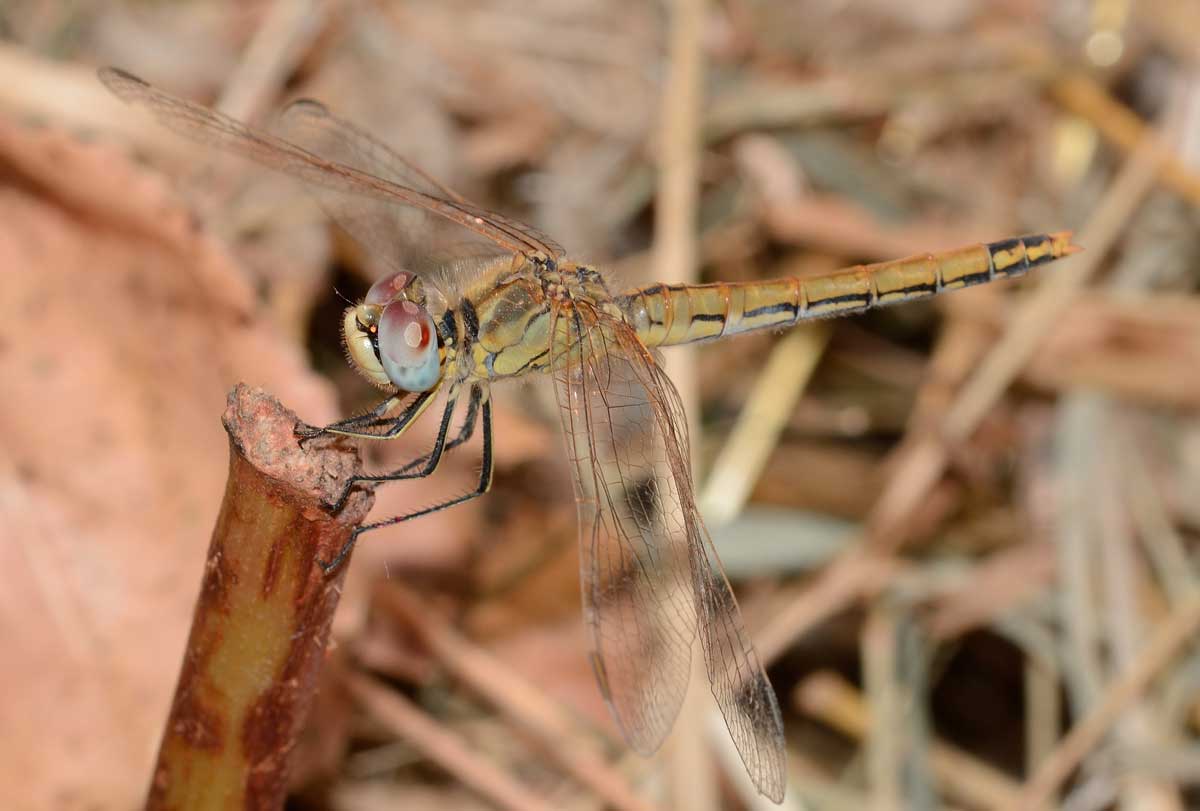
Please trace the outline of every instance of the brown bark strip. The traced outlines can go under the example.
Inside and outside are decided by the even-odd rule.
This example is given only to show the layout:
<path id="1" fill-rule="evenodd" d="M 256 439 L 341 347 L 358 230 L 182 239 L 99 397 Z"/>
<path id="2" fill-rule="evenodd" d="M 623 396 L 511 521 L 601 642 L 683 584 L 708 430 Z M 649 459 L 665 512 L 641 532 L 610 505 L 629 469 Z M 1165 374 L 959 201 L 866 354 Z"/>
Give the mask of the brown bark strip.
<path id="1" fill-rule="evenodd" d="M 297 418 L 266 393 L 239 384 L 230 395 L 223 421 L 230 440 L 230 466 L 225 495 L 212 539 L 176 693 L 164 733 L 146 805 L 147 809 L 281 809 L 286 795 L 288 757 L 303 724 L 315 690 L 346 566 L 327 576 L 318 561 L 332 559 L 371 506 L 372 496 L 357 491 L 336 516 L 328 510 L 349 477 L 362 470 L 356 451 L 322 440 L 299 447 L 293 434 Z"/>

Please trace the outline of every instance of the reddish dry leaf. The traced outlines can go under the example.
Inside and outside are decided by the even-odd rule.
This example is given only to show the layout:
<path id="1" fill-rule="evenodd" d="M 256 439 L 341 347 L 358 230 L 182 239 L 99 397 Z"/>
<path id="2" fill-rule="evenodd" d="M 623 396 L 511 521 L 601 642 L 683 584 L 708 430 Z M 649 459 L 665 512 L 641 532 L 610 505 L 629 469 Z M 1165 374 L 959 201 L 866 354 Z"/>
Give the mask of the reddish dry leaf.
<path id="1" fill-rule="evenodd" d="M 307 419 L 318 423 L 336 416 L 333 394 L 307 368 L 301 354 L 256 316 L 253 296 L 236 268 L 157 179 L 134 168 L 115 150 L 81 144 L 59 133 L 26 130 L 0 119 L 0 267 L 5 267 L 5 293 L 0 299 L 0 372 L 7 394 L 0 401 L 0 421 L 6 438 L 0 464 L 1 623 L 5 644 L 0 727 L 0 784 L 9 788 L 8 802 L 27 807 L 129 808 L 142 797 L 171 695 L 226 471 L 227 453 L 220 422 L 227 391 L 238 379 L 268 388 Z"/>

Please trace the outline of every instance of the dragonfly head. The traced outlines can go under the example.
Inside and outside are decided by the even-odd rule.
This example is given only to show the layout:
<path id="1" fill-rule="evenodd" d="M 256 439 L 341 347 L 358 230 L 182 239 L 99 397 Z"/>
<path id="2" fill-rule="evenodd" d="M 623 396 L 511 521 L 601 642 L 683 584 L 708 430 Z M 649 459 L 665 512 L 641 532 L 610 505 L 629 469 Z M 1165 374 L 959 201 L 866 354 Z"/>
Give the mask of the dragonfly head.
<path id="1" fill-rule="evenodd" d="M 381 279 L 372 286 L 362 302 L 346 311 L 343 321 L 343 338 L 349 360 L 355 368 L 372 382 L 384 388 L 396 387 L 409 392 L 428 391 L 436 385 L 442 373 L 442 367 L 439 335 L 429 310 L 425 287 L 415 274 L 402 271 Z"/>

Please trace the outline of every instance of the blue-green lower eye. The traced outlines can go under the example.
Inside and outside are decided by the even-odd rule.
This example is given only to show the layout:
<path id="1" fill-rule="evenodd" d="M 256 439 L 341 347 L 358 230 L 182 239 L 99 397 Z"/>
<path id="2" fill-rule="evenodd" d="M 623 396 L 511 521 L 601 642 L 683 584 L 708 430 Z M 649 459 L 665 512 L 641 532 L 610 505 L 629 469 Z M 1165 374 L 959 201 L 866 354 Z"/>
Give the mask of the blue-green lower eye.
<path id="1" fill-rule="evenodd" d="M 439 356 L 434 321 L 425 309 L 408 300 L 397 300 L 385 307 L 378 323 L 379 356 L 385 373 L 397 387 L 411 392 L 427 391 L 436 384 L 440 376 Z"/>

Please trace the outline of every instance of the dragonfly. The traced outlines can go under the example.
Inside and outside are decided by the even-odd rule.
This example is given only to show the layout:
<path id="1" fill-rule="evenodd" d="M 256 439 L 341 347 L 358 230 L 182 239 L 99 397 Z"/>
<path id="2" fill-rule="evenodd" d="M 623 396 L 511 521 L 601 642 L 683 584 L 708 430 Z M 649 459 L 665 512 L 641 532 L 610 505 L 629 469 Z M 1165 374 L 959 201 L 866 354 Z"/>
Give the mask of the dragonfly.
<path id="1" fill-rule="evenodd" d="M 438 432 L 429 452 L 393 471 L 361 476 L 347 484 L 341 502 L 355 485 L 429 477 L 445 454 L 482 432 L 482 466 L 476 488 L 414 512 L 360 525 L 325 570 L 337 569 L 362 534 L 455 506 L 488 492 L 493 476 L 492 384 L 538 374 L 552 377 L 578 508 L 582 602 L 593 670 L 616 725 L 631 747 L 644 754 L 654 753 L 672 728 L 688 686 L 698 637 L 712 692 L 747 771 L 761 795 L 781 803 L 786 785 L 785 743 L 780 709 L 699 510 L 692 475 L 687 423 L 679 394 L 662 369 L 658 349 L 768 330 L 778 331 L 810 319 L 846 315 L 1018 275 L 1077 251 L 1069 231 L 1026 236 L 812 276 L 737 283 L 655 284 L 622 291 L 599 269 L 570 259 L 558 244 L 528 225 L 478 207 L 438 182 L 388 146 L 313 100 L 296 101 L 284 110 L 273 133 L 255 130 L 223 114 L 165 93 L 123 70 L 103 68 L 98 77 L 118 98 L 151 112 L 164 126 L 189 138 L 242 156 L 303 181 L 331 218 L 388 268 L 360 303 L 345 310 L 342 326 L 348 362 L 386 394 L 375 409 L 325 426 L 298 428 L 302 439 L 328 434 L 375 440 L 399 437 L 437 401 L 442 403 Z"/>

